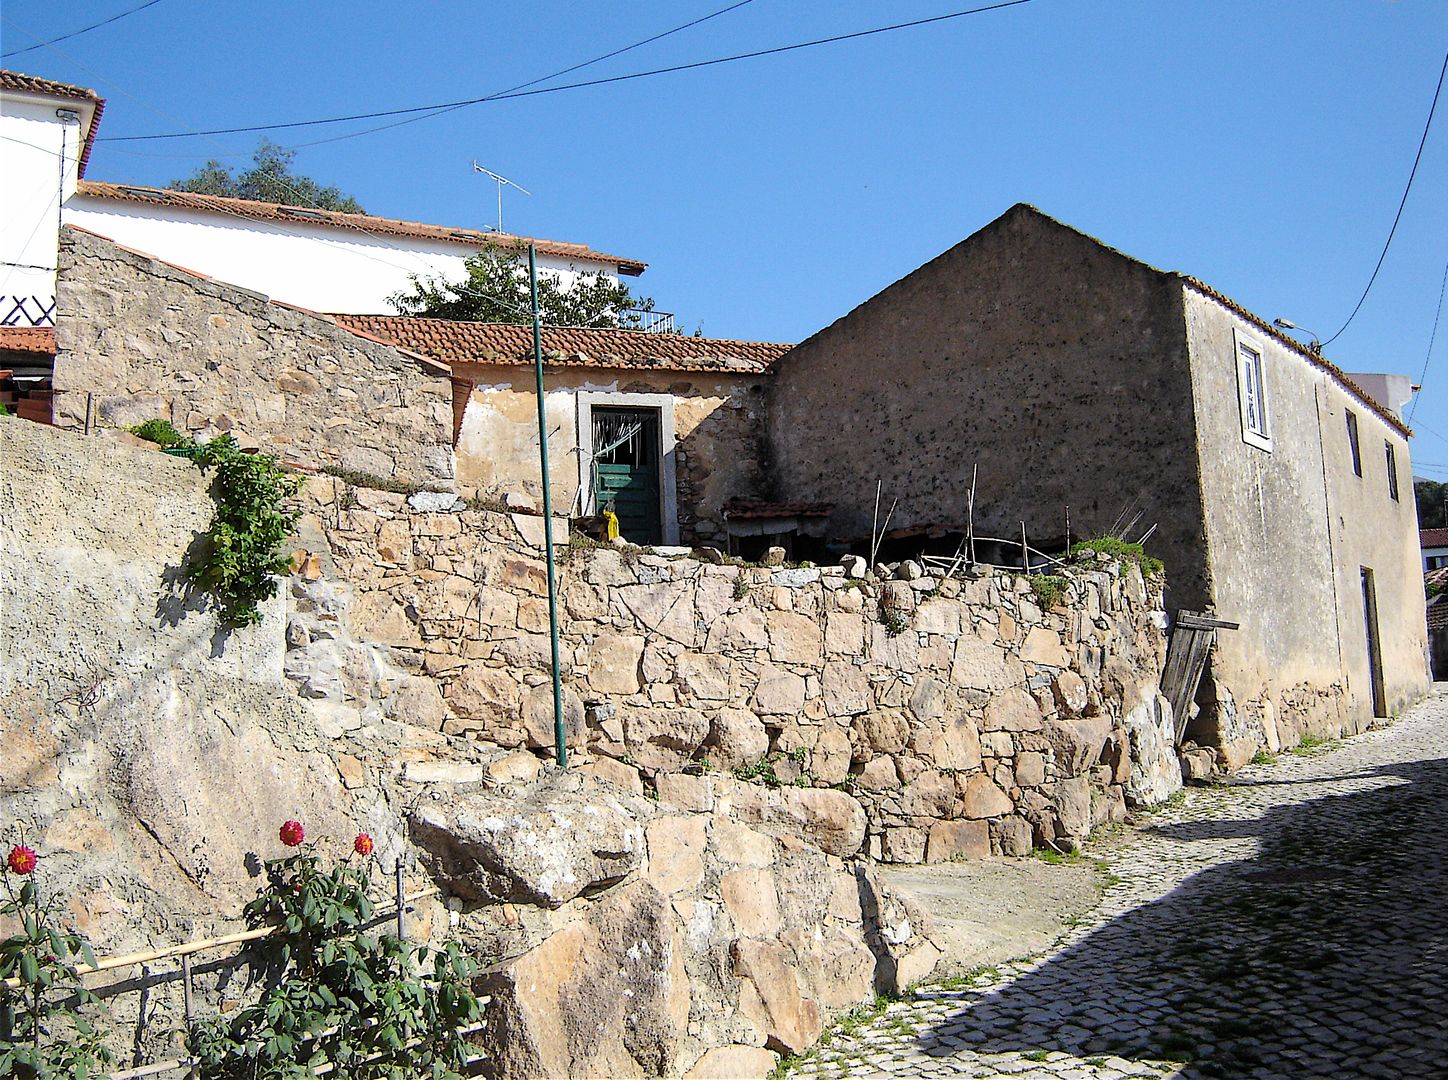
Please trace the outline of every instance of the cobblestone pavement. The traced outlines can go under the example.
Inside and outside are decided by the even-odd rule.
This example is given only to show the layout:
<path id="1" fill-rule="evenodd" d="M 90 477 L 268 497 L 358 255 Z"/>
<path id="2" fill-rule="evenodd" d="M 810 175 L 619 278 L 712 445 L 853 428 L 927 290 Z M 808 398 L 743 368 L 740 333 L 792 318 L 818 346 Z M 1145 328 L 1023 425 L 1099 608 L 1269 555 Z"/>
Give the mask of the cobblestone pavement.
<path id="1" fill-rule="evenodd" d="M 1448 911 L 1448 694 L 1428 699 L 1387 729 L 1243 769 L 1230 786 L 1195 788 L 1150 816 L 1142 833 L 1105 855 L 1112 877 L 1100 906 L 1041 956 L 926 987 L 866 1022 L 841 1025 L 788 1074 L 799 1078 L 881 1076 L 1032 1077 L 1077 1080 L 1129 1077 L 1332 1078 L 1448 1078 Z"/>

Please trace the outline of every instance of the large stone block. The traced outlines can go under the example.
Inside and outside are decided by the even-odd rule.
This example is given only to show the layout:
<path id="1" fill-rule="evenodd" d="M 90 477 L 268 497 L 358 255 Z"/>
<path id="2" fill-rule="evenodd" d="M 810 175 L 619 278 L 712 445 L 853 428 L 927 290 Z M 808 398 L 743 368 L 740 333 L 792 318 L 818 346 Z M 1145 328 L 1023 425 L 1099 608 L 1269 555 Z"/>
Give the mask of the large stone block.
<path id="1" fill-rule="evenodd" d="M 676 1060 L 687 1032 L 691 992 L 684 967 L 683 944 L 675 930 L 672 911 L 664 897 L 647 882 L 634 882 L 604 899 L 581 921 L 568 924 L 533 949 L 501 965 L 484 978 L 479 989 L 492 997 L 486 1013 L 490 1074 L 498 1080 L 534 1080 L 539 1077 L 591 1080 L 600 1077 L 638 1077 L 677 1074 Z"/>
<path id="2" fill-rule="evenodd" d="M 946 820 L 934 822 L 929 830 L 924 861 L 933 863 L 964 859 L 987 858 L 991 852 L 989 825 L 983 820 Z"/>
<path id="3" fill-rule="evenodd" d="M 771 664 L 764 664 L 761 669 L 753 698 L 753 708 L 756 713 L 768 715 L 795 715 L 804 707 L 806 686 L 804 679 L 790 670 Z"/>
<path id="4" fill-rule="evenodd" d="M 641 689 L 640 664 L 645 642 L 643 637 L 634 635 L 600 634 L 588 648 L 588 680 L 591 690 L 603 694 L 633 695 Z"/>
<path id="5" fill-rule="evenodd" d="M 816 665 L 820 663 L 823 650 L 823 637 L 814 619 L 789 611 L 770 611 L 766 616 L 770 657 L 777 663 Z"/>
<path id="6" fill-rule="evenodd" d="M 555 908 L 580 895 L 620 881 L 644 862 L 644 832 L 636 816 L 615 795 L 597 789 L 578 793 L 542 787 L 519 799 L 479 793 L 454 793 L 447 803 L 424 803 L 408 814 L 409 831 L 434 877 L 449 891 L 469 899 L 490 902 L 524 902 Z"/>
<path id="7" fill-rule="evenodd" d="M 639 764 L 647 768 L 677 770 L 694 757 L 710 735 L 711 723 L 702 713 L 686 708 L 639 708 L 626 706 L 622 711 L 624 737 L 630 753 Z"/>
<path id="8" fill-rule="evenodd" d="M 966 818 L 979 819 L 995 817 L 1011 813 L 1014 809 L 1014 804 L 1007 793 L 1000 788 L 990 777 L 983 773 L 976 773 L 965 779 L 963 792 L 964 810 Z"/>
<path id="9" fill-rule="evenodd" d="M 728 770 L 752 764 L 764 757 L 769 747 L 769 736 L 763 723 L 754 713 L 744 709 L 726 708 L 719 711 L 711 720 L 708 742 L 708 757 L 717 767 Z"/>
<path id="10" fill-rule="evenodd" d="M 662 892 L 667 895 L 695 889 L 704 875 L 704 856 L 707 845 L 706 819 L 699 815 L 674 815 L 651 820 L 645 827 L 648 856 L 647 878 Z"/>
<path id="11" fill-rule="evenodd" d="M 1036 731 L 1042 727 L 1043 715 L 1040 706 L 1032 695 L 1017 686 L 996 693 L 985 707 L 983 729 L 989 731 Z"/>
<path id="12" fill-rule="evenodd" d="M 821 683 L 822 697 L 827 716 L 852 716 L 869 710 L 871 699 L 869 682 L 864 669 L 849 661 L 830 661 L 824 665 Z"/>
<path id="13" fill-rule="evenodd" d="M 728 804 L 737 820 L 750 824 L 761 824 L 782 830 L 806 840 L 830 854 L 845 857 L 857 853 L 863 844 L 866 820 L 864 807 L 848 794 L 832 789 L 804 788 L 771 788 L 734 781 L 721 781 L 721 787 L 727 791 Z"/>
<path id="14" fill-rule="evenodd" d="M 1075 776 L 1083 773 L 1098 761 L 1112 733 L 1113 725 L 1109 716 L 1094 716 L 1046 723 L 1043 733 L 1052 749 L 1057 772 L 1063 776 Z"/>
<path id="15" fill-rule="evenodd" d="M 778 943 L 743 938 L 732 944 L 733 973 L 742 980 L 739 1005 L 741 1015 L 753 1022 L 764 1035 L 767 1047 L 787 1053 L 799 1053 L 814 1043 L 823 1029 L 823 1019 L 817 1003 L 802 996 L 788 950 Z"/>

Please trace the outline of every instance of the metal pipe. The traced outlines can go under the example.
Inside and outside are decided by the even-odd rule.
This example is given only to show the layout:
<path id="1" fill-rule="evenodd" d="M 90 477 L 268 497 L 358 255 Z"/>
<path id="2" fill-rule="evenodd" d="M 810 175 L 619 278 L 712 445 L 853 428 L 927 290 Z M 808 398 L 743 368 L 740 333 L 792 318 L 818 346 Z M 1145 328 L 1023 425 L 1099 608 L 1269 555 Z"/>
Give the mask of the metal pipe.
<path id="1" fill-rule="evenodd" d="M 566 733 L 563 718 L 560 667 L 560 650 L 557 605 L 556 572 L 553 539 L 553 523 L 549 474 L 547 430 L 541 350 L 541 331 L 538 301 L 536 255 L 535 244 L 529 243 L 529 273 L 538 420 L 548 593 L 553 696 L 554 726 L 557 765 L 564 769 L 567 765 Z"/>
<path id="2" fill-rule="evenodd" d="M 401 940 L 406 940 L 406 925 L 405 921 L 406 905 L 406 899 L 404 889 L 404 866 L 400 856 L 395 865 L 395 886 L 397 909 L 397 937 Z"/>

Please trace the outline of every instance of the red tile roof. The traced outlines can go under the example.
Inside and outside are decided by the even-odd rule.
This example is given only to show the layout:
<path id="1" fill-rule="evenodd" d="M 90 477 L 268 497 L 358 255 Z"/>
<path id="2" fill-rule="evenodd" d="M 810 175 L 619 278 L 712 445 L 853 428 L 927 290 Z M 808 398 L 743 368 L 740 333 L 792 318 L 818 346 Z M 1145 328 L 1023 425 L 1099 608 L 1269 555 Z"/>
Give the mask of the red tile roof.
<path id="1" fill-rule="evenodd" d="M 85 100 L 94 104 L 94 113 L 88 130 L 83 141 L 78 167 L 78 177 L 84 177 L 90 154 L 105 106 L 105 101 L 94 90 L 6 70 L 0 70 L 0 90 L 4 90 Z"/>
<path id="2" fill-rule="evenodd" d="M 1420 540 L 1420 547 L 1424 548 L 1435 547 L 1448 547 L 1448 528 L 1429 528 L 1419 530 Z"/>
<path id="3" fill-rule="evenodd" d="M 790 345 L 703 338 L 629 330 L 546 326 L 542 332 L 543 353 L 549 365 L 625 369 L 762 373 L 789 349 Z M 467 363 L 518 365 L 532 363 L 532 332 L 530 326 L 398 316 L 333 314 L 338 324 L 355 332 L 364 332 L 450 364 Z"/>
<path id="4" fill-rule="evenodd" d="M 594 251 L 586 245 L 531 238 L 478 230 L 411 222 L 363 214 L 345 213 L 259 201 L 200 194 L 136 185 L 87 181 L 79 185 L 78 195 L 126 202 L 210 211 L 262 221 L 318 225 L 366 233 L 432 240 L 466 245 L 470 247 L 526 245 L 532 242 L 540 255 L 615 266 L 620 274 L 637 276 L 646 269 L 647 263 Z"/>
<path id="5" fill-rule="evenodd" d="M 7 327 L 0 327 L 0 350 L 41 355 L 55 355 L 55 332 L 53 328 Z"/>
<path id="6" fill-rule="evenodd" d="M 771 502 L 764 500 L 736 498 L 726 503 L 723 509 L 726 519 L 769 519 L 799 517 L 827 517 L 833 510 L 833 504 L 826 503 L 794 502 Z"/>

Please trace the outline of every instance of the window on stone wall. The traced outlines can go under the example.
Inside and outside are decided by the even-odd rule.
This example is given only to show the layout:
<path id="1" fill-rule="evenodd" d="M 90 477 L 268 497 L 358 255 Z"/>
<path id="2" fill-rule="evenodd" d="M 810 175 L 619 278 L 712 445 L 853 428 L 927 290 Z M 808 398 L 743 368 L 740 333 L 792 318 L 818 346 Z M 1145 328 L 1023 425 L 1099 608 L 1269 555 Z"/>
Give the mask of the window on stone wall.
<path id="1" fill-rule="evenodd" d="M 1357 417 L 1352 410 L 1346 410 L 1346 421 L 1350 452 L 1354 472 L 1356 476 L 1362 477 L 1362 468 L 1360 452 Z"/>
<path id="2" fill-rule="evenodd" d="M 1391 442 L 1385 442 L 1385 452 L 1389 494 L 1394 501 L 1398 501 L 1400 497 L 1396 461 L 1395 449 Z"/>
<path id="3" fill-rule="evenodd" d="M 1236 349 L 1239 397 L 1243 438 L 1248 444 L 1270 452 L 1272 448 L 1269 426 L 1269 417 L 1263 351 L 1259 344 L 1234 330 L 1234 342 Z"/>

